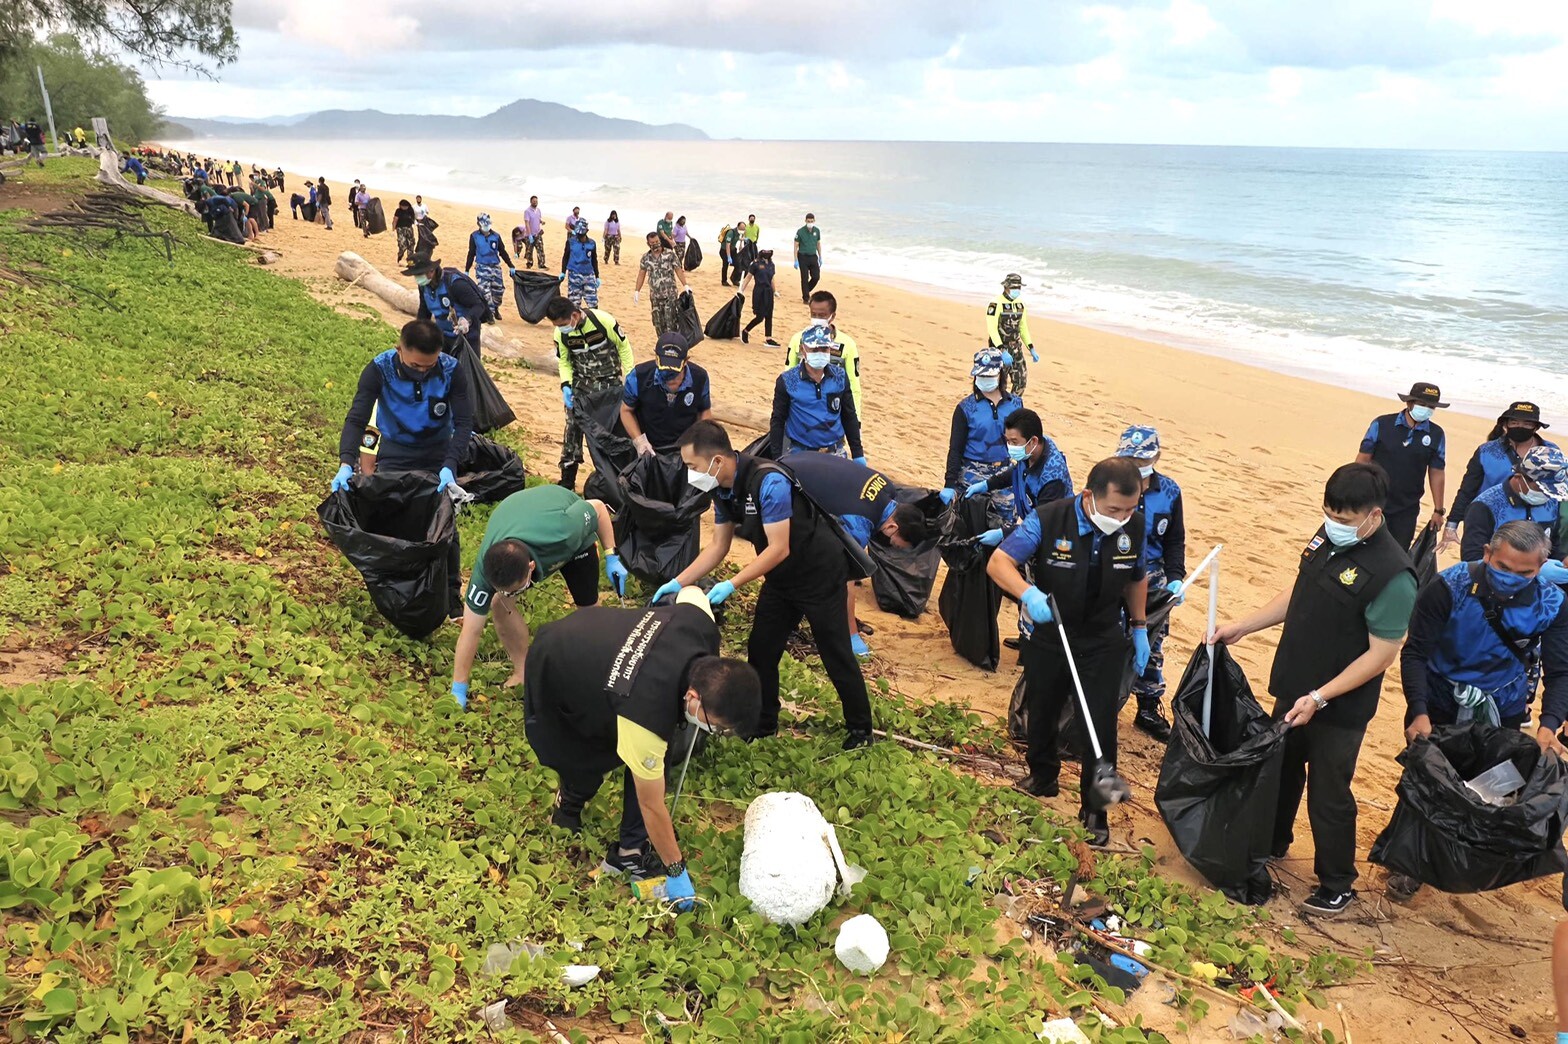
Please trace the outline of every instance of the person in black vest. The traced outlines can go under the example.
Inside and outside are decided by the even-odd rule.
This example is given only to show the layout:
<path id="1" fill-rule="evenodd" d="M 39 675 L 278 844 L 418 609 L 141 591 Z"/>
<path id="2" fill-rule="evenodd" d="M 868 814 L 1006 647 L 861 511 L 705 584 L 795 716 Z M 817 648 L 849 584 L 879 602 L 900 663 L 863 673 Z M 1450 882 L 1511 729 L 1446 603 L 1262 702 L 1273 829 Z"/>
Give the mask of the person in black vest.
<path id="1" fill-rule="evenodd" d="M 762 680 L 762 709 L 756 735 L 767 736 L 777 732 L 779 710 L 779 666 L 789 635 L 804 617 L 808 621 L 826 672 L 842 703 L 847 733 L 843 748 L 852 749 L 871 743 L 873 723 L 866 687 L 850 643 L 844 590 L 849 578 L 847 550 L 831 524 L 778 463 L 734 452 L 725 429 L 714 421 L 698 421 L 682 435 L 678 443 L 691 487 L 714 492 L 714 541 L 671 582 L 685 587 L 724 562 L 736 534 L 753 544 L 758 554 L 731 579 L 718 582 L 708 594 L 713 605 L 721 604 L 740 586 L 765 577 L 754 609 L 747 658 Z M 669 582 L 656 592 L 656 599 L 671 589 Z"/>
<path id="2" fill-rule="evenodd" d="M 653 359 L 639 364 L 630 371 L 625 379 L 620 415 L 623 427 L 640 453 L 646 455 L 673 449 L 682 434 L 698 421 L 712 418 L 708 371 L 699 365 L 688 362 L 689 349 L 683 335 L 671 332 L 660 335 Z"/>
<path id="3" fill-rule="evenodd" d="M 1448 407 L 1435 383 L 1416 382 L 1408 394 L 1397 396 L 1407 405 L 1403 411 L 1374 418 L 1360 446 L 1357 462 L 1379 464 L 1389 476 L 1389 498 L 1385 508 L 1385 524 L 1391 536 L 1403 547 L 1410 548 L 1415 535 L 1424 484 L 1430 483 L 1433 505 L 1429 527 L 1441 527 L 1446 519 L 1445 496 L 1446 439 L 1442 428 L 1431 420 L 1435 410 Z"/>
<path id="4" fill-rule="evenodd" d="M 639 878 L 664 873 L 668 878 L 667 897 L 688 910 L 695 892 L 665 802 L 665 762 L 671 740 L 683 722 L 708 733 L 750 735 L 760 707 L 758 675 L 744 662 L 720 657 L 720 634 L 707 598 L 696 588 L 681 592 L 674 605 L 636 609 L 589 607 L 541 627 L 528 654 L 524 677 L 524 730 L 541 764 L 557 771 L 561 785 L 551 823 L 581 832 L 581 813 L 612 769 L 622 764 L 625 778 L 619 839 L 611 842 L 600 871 Z M 677 760 L 690 750 L 676 750 Z"/>
<path id="5" fill-rule="evenodd" d="M 1253 632 L 1283 624 L 1268 688 L 1276 700 L 1273 715 L 1292 726 L 1286 741 L 1274 835 L 1274 855 L 1282 858 L 1294 838 L 1293 827 L 1305 787 L 1315 852 L 1314 869 L 1320 885 L 1303 903 L 1304 912 L 1329 917 L 1341 915 L 1354 899 L 1357 804 L 1350 788 L 1366 729 L 1376 711 L 1384 674 L 1395 660 L 1408 627 L 1417 592 L 1416 576 L 1407 554 L 1384 525 L 1382 509 L 1388 495 L 1388 476 L 1378 464 L 1356 462 L 1342 466 L 1329 477 L 1324 494 L 1324 521 L 1302 551 L 1295 585 L 1249 616 L 1216 629 L 1212 640 L 1231 646 Z"/>
<path id="6" fill-rule="evenodd" d="M 1145 521 L 1138 504 L 1144 487 L 1137 462 L 1115 456 L 1093 466 L 1081 495 L 1040 505 L 1000 545 L 987 564 L 987 573 L 1003 592 L 1019 601 L 1029 624 L 1020 652 L 1029 711 L 1028 762 L 1031 773 L 1016 786 L 1040 798 L 1059 794 L 1058 724 L 1064 702 L 1077 698 L 1057 625 L 1064 626 L 1106 764 L 1116 764 L 1116 714 L 1131 632 L 1135 673 L 1142 674 L 1150 654 L 1146 623 Z M 1095 761 L 1087 737 L 1081 737 L 1084 754 L 1080 787 L 1081 819 L 1096 847 L 1110 841 L 1106 813 L 1090 808 L 1085 798 Z M 1031 562 L 1036 583 L 1030 584 L 1018 567 Z M 1052 613 L 1047 591 L 1063 615 L 1059 622 Z"/>

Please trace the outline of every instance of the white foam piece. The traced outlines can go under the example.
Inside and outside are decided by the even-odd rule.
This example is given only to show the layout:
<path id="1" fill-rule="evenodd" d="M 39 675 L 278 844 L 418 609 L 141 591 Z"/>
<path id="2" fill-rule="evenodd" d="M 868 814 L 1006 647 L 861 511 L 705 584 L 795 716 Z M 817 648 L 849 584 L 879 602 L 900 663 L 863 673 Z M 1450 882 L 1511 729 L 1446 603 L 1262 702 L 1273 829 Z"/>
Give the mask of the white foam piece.
<path id="1" fill-rule="evenodd" d="M 846 921 L 841 927 L 835 943 L 835 955 L 850 970 L 860 974 L 869 975 L 880 969 L 887 959 L 890 948 L 889 938 L 886 931 L 874 917 L 868 914 L 860 914 Z"/>

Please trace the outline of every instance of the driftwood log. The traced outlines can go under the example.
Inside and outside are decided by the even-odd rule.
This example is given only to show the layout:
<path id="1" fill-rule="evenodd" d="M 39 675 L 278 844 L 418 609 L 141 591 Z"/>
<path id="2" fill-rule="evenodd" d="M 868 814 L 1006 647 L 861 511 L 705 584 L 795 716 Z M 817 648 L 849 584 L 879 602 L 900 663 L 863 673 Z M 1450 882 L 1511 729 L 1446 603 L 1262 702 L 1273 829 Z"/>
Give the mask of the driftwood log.
<path id="1" fill-rule="evenodd" d="M 190 201 L 180 196 L 144 185 L 138 185 L 126 179 L 119 169 L 120 160 L 117 152 L 106 149 L 99 153 L 99 170 L 96 180 L 112 188 L 129 194 L 141 196 L 182 211 L 193 216 L 197 216 L 196 208 Z"/>
<path id="2" fill-rule="evenodd" d="M 381 274 L 376 267 L 354 252 L 346 251 L 339 255 L 334 267 L 335 274 L 344 281 L 364 289 L 381 298 L 398 311 L 411 316 L 418 313 L 418 297 L 414 289 Z M 554 352 L 530 349 L 519 341 L 487 327 L 481 334 L 484 349 L 504 358 L 521 360 L 532 369 L 549 372 L 555 369 L 557 362 Z M 728 426 L 735 426 L 761 432 L 768 430 L 769 418 L 764 412 L 735 405 L 715 405 L 714 419 Z"/>

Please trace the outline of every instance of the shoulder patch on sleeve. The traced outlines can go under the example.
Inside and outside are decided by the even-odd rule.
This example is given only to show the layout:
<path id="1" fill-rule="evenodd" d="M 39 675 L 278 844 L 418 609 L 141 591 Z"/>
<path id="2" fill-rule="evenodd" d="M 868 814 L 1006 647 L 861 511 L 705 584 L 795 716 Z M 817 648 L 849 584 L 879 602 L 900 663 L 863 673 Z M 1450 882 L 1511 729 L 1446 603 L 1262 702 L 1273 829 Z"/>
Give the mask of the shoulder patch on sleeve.
<path id="1" fill-rule="evenodd" d="M 995 315 L 997 311 L 997 304 L 993 301 L 988 305 L 987 312 L 988 315 Z"/>

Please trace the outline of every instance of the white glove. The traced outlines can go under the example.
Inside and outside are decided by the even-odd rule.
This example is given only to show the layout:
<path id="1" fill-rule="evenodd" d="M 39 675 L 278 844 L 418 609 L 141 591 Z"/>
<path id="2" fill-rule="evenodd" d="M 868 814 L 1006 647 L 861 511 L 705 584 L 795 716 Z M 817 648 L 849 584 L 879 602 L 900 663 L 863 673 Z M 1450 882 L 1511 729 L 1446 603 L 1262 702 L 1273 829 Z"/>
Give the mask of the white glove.
<path id="1" fill-rule="evenodd" d="M 459 317 L 454 323 L 454 330 L 460 334 L 466 334 L 470 328 L 470 323 L 467 317 Z"/>
<path id="2" fill-rule="evenodd" d="M 654 455 L 655 451 L 650 442 L 646 434 L 641 434 L 632 441 L 639 454 L 644 455 Z"/>
<path id="3" fill-rule="evenodd" d="M 634 304 L 639 303 L 640 301 L 640 291 L 634 290 L 633 295 Z"/>

